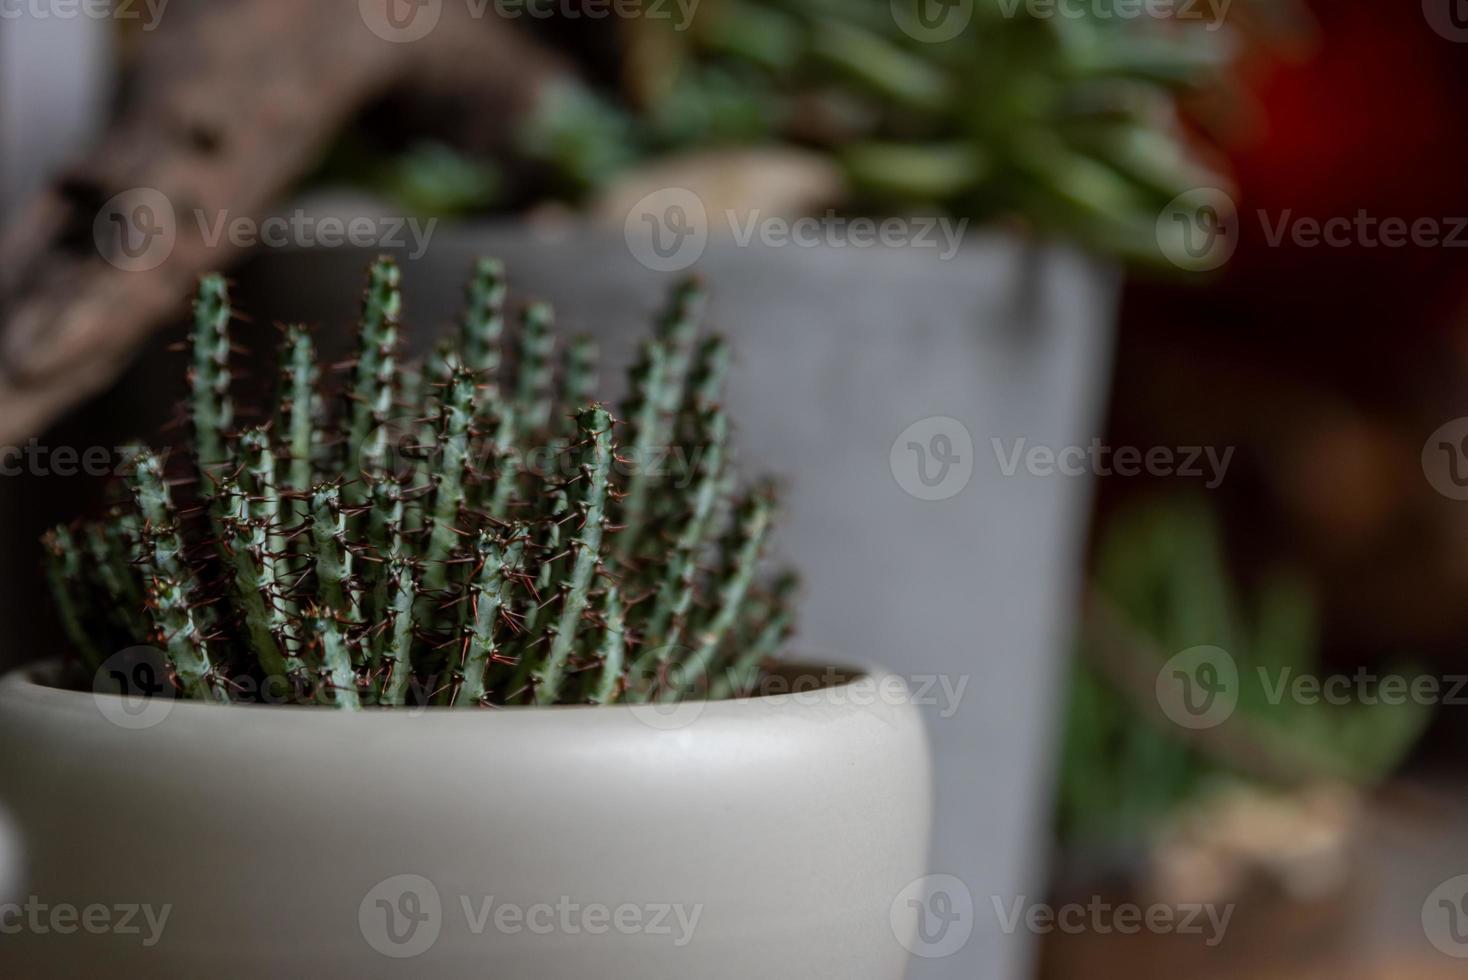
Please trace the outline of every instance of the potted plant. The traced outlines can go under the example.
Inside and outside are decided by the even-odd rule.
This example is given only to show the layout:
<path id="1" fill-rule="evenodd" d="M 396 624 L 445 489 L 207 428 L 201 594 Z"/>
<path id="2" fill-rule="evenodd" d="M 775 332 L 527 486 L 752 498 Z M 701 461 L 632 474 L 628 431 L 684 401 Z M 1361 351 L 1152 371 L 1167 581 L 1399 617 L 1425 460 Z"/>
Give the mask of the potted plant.
<path id="1" fill-rule="evenodd" d="M 775 502 L 766 484 L 735 495 L 727 419 L 718 399 L 728 353 L 719 337 L 698 340 L 702 287 L 684 283 L 642 349 L 619 419 L 595 401 L 597 350 L 583 337 L 556 351 L 550 306 L 533 302 L 507 331 L 503 267 L 477 262 L 458 339 L 419 365 L 403 361 L 399 267 L 386 257 L 372 264 L 355 354 L 339 393 L 325 387 L 310 331 L 285 328 L 276 395 L 267 414 L 238 405 L 231 375 L 231 302 L 223 279 L 204 278 L 195 305 L 188 453 L 141 450 L 127 472 L 128 495 L 100 522 L 65 526 L 47 537 L 48 575 L 74 657 L 13 673 L 0 682 L 0 745 L 13 766 L 0 794 L 21 853 L 21 892 L 0 910 L 0 967 L 9 975 L 212 975 L 740 977 L 770 975 L 900 978 L 917 919 L 897 900 L 923 872 L 930 807 L 925 732 L 901 681 L 873 668 L 772 664 L 791 630 L 793 580 L 758 574 Z"/>
<path id="2" fill-rule="evenodd" d="M 1370 798 L 1397 770 L 1431 721 L 1432 707 L 1405 694 L 1408 685 L 1433 680 L 1405 665 L 1366 698 L 1312 695 L 1311 690 L 1348 692 L 1322 655 L 1314 597 L 1298 576 L 1267 568 L 1252 596 L 1237 583 L 1226 559 L 1223 530 L 1212 509 L 1200 500 L 1182 496 L 1146 500 L 1112 516 L 1099 539 L 1089 614 L 1072 674 L 1058 798 L 1058 843 L 1053 899 L 1057 907 L 1097 900 L 1194 916 L 1198 924 L 1141 935 L 1114 930 L 1055 931 L 1047 936 L 1041 976 L 1132 976 L 1142 960 L 1159 976 L 1246 976 L 1263 963 L 1299 975 L 1343 968 L 1360 950 L 1359 916 L 1382 885 L 1368 817 Z M 1402 697 L 1391 696 L 1391 683 L 1402 684 Z"/>

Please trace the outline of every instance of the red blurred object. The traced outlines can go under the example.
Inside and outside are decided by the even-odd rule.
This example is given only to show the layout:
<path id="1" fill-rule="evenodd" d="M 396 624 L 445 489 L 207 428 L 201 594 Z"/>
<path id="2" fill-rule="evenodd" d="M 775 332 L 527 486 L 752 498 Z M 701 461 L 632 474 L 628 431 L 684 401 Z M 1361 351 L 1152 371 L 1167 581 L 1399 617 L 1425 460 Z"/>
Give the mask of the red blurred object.
<path id="1" fill-rule="evenodd" d="M 1436 219 L 1450 232 L 1455 220 L 1468 221 L 1468 182 L 1462 170 L 1468 155 L 1468 129 L 1462 125 L 1461 105 L 1468 90 L 1468 45 L 1452 42 L 1432 30 L 1419 3 L 1384 0 L 1316 0 L 1312 9 L 1320 27 L 1316 42 L 1298 56 L 1256 61 L 1245 68 L 1239 82 L 1258 109 L 1255 117 L 1229 137 L 1225 150 L 1238 181 L 1241 224 L 1240 246 L 1221 283 L 1229 296 L 1228 313 L 1282 329 L 1392 331 L 1442 326 L 1464 295 L 1456 274 L 1468 255 L 1468 224 L 1458 229 L 1458 247 L 1300 246 L 1287 241 L 1271 247 L 1264 220 L 1276 227 L 1283 220 L 1353 218 L 1362 210 L 1371 218 Z"/>

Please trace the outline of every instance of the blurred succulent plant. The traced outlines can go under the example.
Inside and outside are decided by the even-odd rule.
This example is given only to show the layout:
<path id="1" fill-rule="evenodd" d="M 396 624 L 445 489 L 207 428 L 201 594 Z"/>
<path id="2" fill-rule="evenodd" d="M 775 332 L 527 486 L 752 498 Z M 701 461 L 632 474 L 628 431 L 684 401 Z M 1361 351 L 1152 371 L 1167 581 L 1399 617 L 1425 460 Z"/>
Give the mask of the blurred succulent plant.
<path id="1" fill-rule="evenodd" d="M 764 587 L 756 574 L 775 508 L 770 488 L 760 484 L 734 502 L 726 417 L 718 402 L 728 354 L 720 337 L 698 338 L 704 294 L 696 280 L 680 285 L 635 365 L 623 423 L 594 401 L 598 352 L 587 338 L 576 338 L 557 356 L 550 306 L 531 302 L 507 345 L 504 268 L 492 259 L 476 264 L 457 342 L 443 345 L 426 366 L 405 366 L 401 344 L 399 269 L 383 258 L 371 266 L 355 358 L 340 397 L 328 399 L 310 333 L 297 325 L 285 330 L 273 418 L 265 425 L 237 428 L 229 365 L 231 308 L 224 279 L 205 277 L 195 302 L 191 410 L 197 506 L 180 506 L 161 454 L 144 450 L 130 466 L 129 497 L 102 522 L 57 528 L 47 536 L 48 573 L 67 634 L 86 667 L 97 671 L 106 652 L 150 640 L 163 648 L 178 691 L 204 701 L 268 700 L 358 706 L 608 703 L 726 696 L 748 691 L 790 633 L 793 580 L 786 574 Z"/>
<path id="2" fill-rule="evenodd" d="M 854 191 L 852 208 L 899 213 L 928 208 L 980 219 L 1018 218 L 1044 232 L 1058 232 L 1133 258 L 1160 261 L 1154 225 L 1165 204 L 1187 190 L 1219 182 L 1191 153 L 1176 109 L 1178 94 L 1216 78 L 1233 60 L 1245 4 L 1238 4 L 1229 21 L 1150 15 L 1134 5 L 1030 3 L 1014 0 L 703 0 L 690 23 L 647 17 L 626 21 L 625 91 L 614 101 L 583 90 L 553 92 L 522 145 L 584 189 L 612 177 L 618 168 L 602 165 L 703 145 L 789 141 L 828 150 L 842 164 Z M 1280 14 L 1284 3 L 1262 5 L 1263 14 Z M 927 5 L 954 24 L 935 24 Z M 1202 18 L 1204 5 L 1186 6 Z"/>
<path id="3" fill-rule="evenodd" d="M 1059 821 L 1062 837 L 1073 842 L 1117 844 L 1144 837 L 1177 807 L 1213 785 L 1236 780 L 1286 787 L 1335 782 L 1368 786 L 1390 774 L 1412 747 L 1430 718 L 1431 707 L 1405 699 L 1343 705 L 1287 696 L 1294 678 L 1322 677 L 1313 600 L 1298 580 L 1278 573 L 1263 583 L 1253 615 L 1241 615 L 1229 578 L 1214 516 L 1200 501 L 1174 500 L 1145 504 L 1112 520 L 1096 555 L 1095 595 L 1071 681 L 1060 786 Z M 1222 649 L 1237 669 L 1238 684 L 1231 713 L 1214 727 L 1184 729 L 1158 711 L 1156 681 L 1169 654 L 1205 646 Z"/>

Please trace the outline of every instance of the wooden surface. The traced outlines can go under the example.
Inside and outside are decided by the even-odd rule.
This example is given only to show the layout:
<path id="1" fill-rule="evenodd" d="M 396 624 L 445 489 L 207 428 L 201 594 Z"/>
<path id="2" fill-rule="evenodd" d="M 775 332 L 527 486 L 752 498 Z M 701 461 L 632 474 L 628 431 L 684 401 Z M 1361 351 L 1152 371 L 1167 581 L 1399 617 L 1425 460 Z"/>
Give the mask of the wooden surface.
<path id="1" fill-rule="evenodd" d="M 1314 903 L 1293 903 L 1268 897 L 1241 898 L 1223 942 L 1208 950 L 1198 938 L 1138 934 L 1133 936 L 1053 935 L 1045 941 L 1039 974 L 1042 980 L 1241 980 L 1468 980 L 1468 959 L 1454 959 L 1433 949 L 1421 927 L 1422 902 L 1443 881 L 1468 872 L 1468 798 L 1461 789 L 1402 783 L 1382 791 L 1371 804 L 1358 869 L 1348 890 Z"/>

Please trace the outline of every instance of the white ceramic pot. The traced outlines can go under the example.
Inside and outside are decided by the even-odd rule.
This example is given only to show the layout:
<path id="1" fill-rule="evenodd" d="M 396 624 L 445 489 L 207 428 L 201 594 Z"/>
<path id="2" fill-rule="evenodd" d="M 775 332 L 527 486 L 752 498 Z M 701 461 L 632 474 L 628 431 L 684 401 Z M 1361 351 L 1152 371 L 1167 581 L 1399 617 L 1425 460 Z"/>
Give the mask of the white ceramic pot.
<path id="1" fill-rule="evenodd" d="M 924 725 L 901 680 L 876 670 L 831 677 L 819 691 L 675 707 L 590 707 L 342 713 L 312 708 L 153 703 L 50 687 L 55 668 L 31 668 L 0 679 L 0 807 L 11 811 L 22 857 L 21 889 L 0 914 L 0 977 L 501 977 L 513 980 L 807 978 L 899 980 L 916 920 L 909 885 L 922 875 L 928 841 L 931 781 Z"/>

